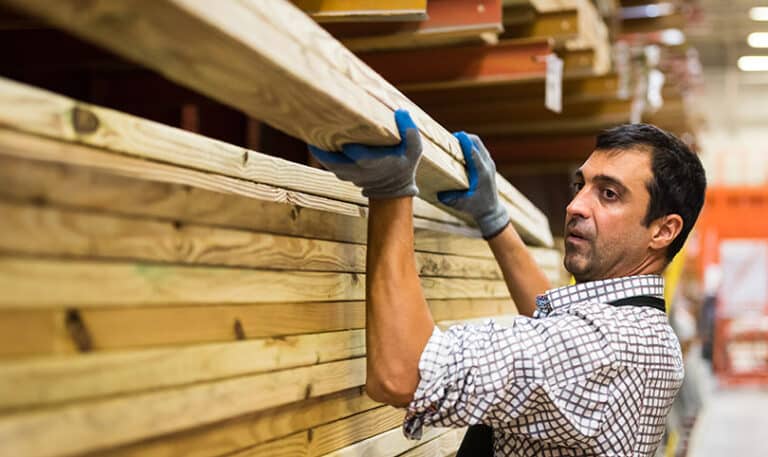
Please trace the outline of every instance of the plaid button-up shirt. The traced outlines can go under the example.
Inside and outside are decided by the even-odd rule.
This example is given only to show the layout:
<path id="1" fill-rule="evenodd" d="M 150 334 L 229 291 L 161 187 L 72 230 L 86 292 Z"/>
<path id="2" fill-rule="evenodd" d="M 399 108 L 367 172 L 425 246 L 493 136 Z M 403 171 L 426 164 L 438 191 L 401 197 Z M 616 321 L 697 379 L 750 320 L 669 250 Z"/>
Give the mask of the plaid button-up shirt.
<path id="1" fill-rule="evenodd" d="M 538 300 L 535 318 L 517 316 L 510 326 L 503 327 L 491 320 L 481 326 L 459 325 L 444 331 L 435 329 L 422 354 L 419 365 L 421 380 L 405 417 L 404 430 L 407 437 L 418 438 L 424 426 L 459 427 L 481 423 L 493 426 L 495 456 L 652 456 L 662 439 L 666 416 L 683 379 L 682 357 L 678 340 L 668 323 L 666 313 L 650 307 L 612 306 L 607 302 L 639 295 L 663 297 L 663 278 L 654 274 L 589 282 L 550 290 Z"/>

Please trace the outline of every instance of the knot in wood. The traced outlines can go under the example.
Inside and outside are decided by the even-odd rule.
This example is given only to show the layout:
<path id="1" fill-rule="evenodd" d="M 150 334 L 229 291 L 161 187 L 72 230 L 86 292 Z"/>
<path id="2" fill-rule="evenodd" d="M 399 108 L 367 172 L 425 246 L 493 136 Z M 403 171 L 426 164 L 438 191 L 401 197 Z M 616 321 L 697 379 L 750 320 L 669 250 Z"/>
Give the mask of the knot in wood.
<path id="1" fill-rule="evenodd" d="M 91 111 L 78 106 L 75 106 L 72 111 L 72 123 L 75 131 L 80 134 L 88 134 L 93 133 L 98 130 L 100 122 L 97 116 Z"/>

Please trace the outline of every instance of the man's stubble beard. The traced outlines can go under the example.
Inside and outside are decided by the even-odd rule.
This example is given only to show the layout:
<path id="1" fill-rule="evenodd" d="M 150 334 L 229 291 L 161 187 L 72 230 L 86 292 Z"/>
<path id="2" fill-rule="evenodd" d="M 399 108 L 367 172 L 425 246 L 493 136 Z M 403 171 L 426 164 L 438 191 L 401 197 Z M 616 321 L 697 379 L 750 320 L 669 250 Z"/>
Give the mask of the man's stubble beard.
<path id="1" fill-rule="evenodd" d="M 583 246 L 583 250 L 578 247 L 574 246 L 569 249 L 567 241 L 565 247 L 564 266 L 567 271 L 572 274 L 577 282 L 583 282 L 591 280 L 591 273 L 594 267 L 595 257 L 594 246 L 590 240 L 587 246 Z"/>

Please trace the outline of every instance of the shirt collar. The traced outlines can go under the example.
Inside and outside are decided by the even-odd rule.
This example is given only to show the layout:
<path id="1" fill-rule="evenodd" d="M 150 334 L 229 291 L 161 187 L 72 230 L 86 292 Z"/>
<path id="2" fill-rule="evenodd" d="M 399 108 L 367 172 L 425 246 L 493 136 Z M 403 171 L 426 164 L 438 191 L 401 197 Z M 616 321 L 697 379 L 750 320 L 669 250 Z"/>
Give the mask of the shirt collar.
<path id="1" fill-rule="evenodd" d="M 537 296 L 537 306 L 539 311 L 544 314 L 549 314 L 552 310 L 562 307 L 566 307 L 578 302 L 595 301 L 606 303 L 634 296 L 651 296 L 664 299 L 664 279 L 658 275 L 637 275 L 631 276 L 592 281 L 551 289 L 541 295 Z"/>

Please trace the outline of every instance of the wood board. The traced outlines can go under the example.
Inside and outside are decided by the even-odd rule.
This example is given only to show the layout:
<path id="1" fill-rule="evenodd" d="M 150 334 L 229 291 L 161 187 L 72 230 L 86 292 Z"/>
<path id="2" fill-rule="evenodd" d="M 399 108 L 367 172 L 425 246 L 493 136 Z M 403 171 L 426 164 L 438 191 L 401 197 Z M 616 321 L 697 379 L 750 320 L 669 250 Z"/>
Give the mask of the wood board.
<path id="1" fill-rule="evenodd" d="M 393 144 L 399 141 L 391 111 L 404 107 L 411 111 L 424 136 L 424 157 L 417 178 L 424 199 L 437 204 L 436 191 L 466 187 L 467 183 L 458 142 L 443 129 L 300 11 L 284 0 L 217 3 L 215 7 L 204 6 L 189 0 L 167 0 L 142 5 L 142 15 L 131 14 L 135 7 L 130 1 L 110 4 L 91 4 L 86 12 L 83 5 L 74 1 L 58 1 L 54 9 L 50 3 L 5 0 L 29 13 L 43 18 L 160 72 L 174 80 L 239 109 L 309 143 L 336 151 L 345 143 Z M 513 220 L 521 235 L 533 242 L 551 247 L 551 234 L 546 223 L 534 214 L 535 224 L 519 220 L 518 213 L 530 214 L 530 204 L 498 174 L 503 200 L 512 208 Z M 192 63 L 197 68 L 212 70 L 189 72 Z M 275 109 L 274 100 L 281 100 L 280 108 Z M 387 106 L 381 100 L 396 100 Z M 252 68 L 262 69 L 254 74 Z"/>

